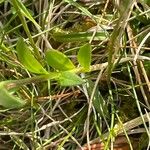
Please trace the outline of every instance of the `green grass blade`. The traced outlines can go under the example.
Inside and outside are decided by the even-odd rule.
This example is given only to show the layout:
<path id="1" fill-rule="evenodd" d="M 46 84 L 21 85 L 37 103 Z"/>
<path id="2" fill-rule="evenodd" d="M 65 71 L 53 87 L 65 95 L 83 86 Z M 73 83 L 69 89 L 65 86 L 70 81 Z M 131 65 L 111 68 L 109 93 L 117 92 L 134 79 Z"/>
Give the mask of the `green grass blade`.
<path id="1" fill-rule="evenodd" d="M 40 28 L 39 24 L 36 22 L 27 9 L 22 2 L 23 1 L 17 0 L 16 1 L 16 5 L 17 3 L 18 7 L 23 15 L 31 21 L 36 27 Z"/>
<path id="2" fill-rule="evenodd" d="M 87 10 L 87 9 L 83 7 L 79 4 L 73 0 L 63 0 L 66 2 L 76 7 L 77 8 L 86 15 L 94 20 L 93 18 L 95 17 Z"/>
<path id="3" fill-rule="evenodd" d="M 99 113 L 101 117 L 103 117 L 106 121 L 106 118 L 109 118 L 108 108 L 105 101 L 100 92 L 98 89 L 99 88 L 96 88 L 93 100 L 92 102 L 94 107 L 97 112 L 98 113 Z M 94 83 L 90 80 L 88 80 L 88 85 L 89 83 L 88 90 L 89 95 L 93 94 L 92 93 L 92 91 L 94 87 Z"/>

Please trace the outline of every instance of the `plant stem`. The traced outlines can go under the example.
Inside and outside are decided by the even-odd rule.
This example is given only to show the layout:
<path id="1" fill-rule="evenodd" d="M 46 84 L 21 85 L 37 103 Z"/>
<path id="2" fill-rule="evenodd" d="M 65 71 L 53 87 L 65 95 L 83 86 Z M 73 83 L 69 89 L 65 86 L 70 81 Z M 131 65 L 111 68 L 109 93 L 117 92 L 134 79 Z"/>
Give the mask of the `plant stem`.
<path id="1" fill-rule="evenodd" d="M 41 75 L 29 78 L 24 79 L 14 80 L 3 81 L 3 83 L 6 88 L 6 89 L 10 90 L 9 89 L 22 86 L 27 84 L 40 82 L 52 79 L 58 79 L 58 78 L 60 74 L 59 72 L 49 72 L 49 74 Z M 89 72 L 97 71 L 103 69 L 104 69 L 108 66 L 108 62 L 104 62 L 106 63 L 98 64 L 90 66 L 90 70 Z M 84 67 L 81 67 L 71 70 L 71 72 L 79 74 L 79 73 L 83 73 L 87 72 L 82 68 Z M 120 63 L 129 62 L 127 61 L 131 61 L 134 59 L 131 57 L 125 57 L 127 58 L 122 58 L 120 61 Z M 114 62 L 115 65 L 117 62 L 117 58 Z M 143 59 L 143 57 L 138 57 L 138 59 Z"/>
<path id="2" fill-rule="evenodd" d="M 55 79 L 59 77 L 60 73 L 55 72 L 51 72 L 51 73 L 43 75 L 33 77 L 24 79 L 16 80 L 4 81 L 4 85 L 7 90 L 9 90 L 13 88 L 19 87 L 27 84 L 40 82 L 45 81 L 49 79 Z"/>

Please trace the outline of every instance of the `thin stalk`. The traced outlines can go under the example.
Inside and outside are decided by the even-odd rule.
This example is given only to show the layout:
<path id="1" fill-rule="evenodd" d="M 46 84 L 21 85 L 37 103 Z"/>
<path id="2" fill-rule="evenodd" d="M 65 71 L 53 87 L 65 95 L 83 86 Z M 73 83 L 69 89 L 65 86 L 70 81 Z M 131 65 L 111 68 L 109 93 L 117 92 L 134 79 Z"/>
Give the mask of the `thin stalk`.
<path id="1" fill-rule="evenodd" d="M 19 87 L 27 84 L 40 82 L 45 81 L 49 79 L 55 79 L 59 77 L 60 73 L 54 72 L 52 73 L 51 73 L 44 75 L 37 76 L 29 78 L 17 80 L 13 80 L 3 81 L 3 83 L 6 89 L 9 90 L 13 88 Z"/>

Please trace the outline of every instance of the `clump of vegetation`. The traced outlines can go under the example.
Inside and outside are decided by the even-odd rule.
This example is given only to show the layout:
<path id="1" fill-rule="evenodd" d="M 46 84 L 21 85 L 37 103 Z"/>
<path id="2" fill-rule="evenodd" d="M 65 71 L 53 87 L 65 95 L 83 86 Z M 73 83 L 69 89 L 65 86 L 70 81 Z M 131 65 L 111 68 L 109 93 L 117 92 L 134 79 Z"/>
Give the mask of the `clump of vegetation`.
<path id="1" fill-rule="evenodd" d="M 50 0 L 39 1 L 19 0 L 0 0 L 0 89 L 0 105 L 1 109 L 0 114 L 0 149 L 31 149 L 42 150 L 55 149 L 60 150 L 64 149 L 69 150 L 81 149 L 86 150 L 96 148 L 108 150 L 111 146 L 115 148 L 141 149 L 149 149 L 150 132 L 149 132 L 150 112 L 150 56 L 149 48 L 150 32 L 150 4 L 148 0 L 130 1 L 132 0 L 114 1 L 114 2 L 107 0 L 100 1 L 96 0 Z"/>

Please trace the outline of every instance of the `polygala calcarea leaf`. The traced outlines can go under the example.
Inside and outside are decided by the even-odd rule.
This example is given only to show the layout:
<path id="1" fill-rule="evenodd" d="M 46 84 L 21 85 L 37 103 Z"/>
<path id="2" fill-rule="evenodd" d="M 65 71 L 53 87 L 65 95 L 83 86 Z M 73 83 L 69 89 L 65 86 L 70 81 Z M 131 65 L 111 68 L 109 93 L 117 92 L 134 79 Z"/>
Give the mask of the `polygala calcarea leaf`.
<path id="1" fill-rule="evenodd" d="M 91 57 L 91 45 L 88 43 L 80 47 L 77 57 L 78 61 L 82 67 L 83 67 L 85 71 L 90 71 Z"/>
<path id="2" fill-rule="evenodd" d="M 67 71 L 65 71 L 61 73 L 58 82 L 59 80 L 60 85 L 63 86 L 72 86 L 79 85 L 84 83 L 84 80 L 74 73 Z"/>
<path id="3" fill-rule="evenodd" d="M 23 41 L 23 38 L 20 38 L 17 43 L 17 44 L 16 48 L 19 61 L 23 64 L 26 69 L 33 73 L 40 74 L 47 74 L 47 72 L 42 66 L 36 59 L 33 54 L 32 54 L 30 49 L 28 45 Z"/>
<path id="4" fill-rule="evenodd" d="M 10 92 L 6 89 L 4 87 L 2 81 L 0 84 L 0 105 L 6 108 L 12 109 L 13 108 L 19 108 L 24 106 L 25 105 L 25 101 L 20 99 L 20 98 L 14 96 L 10 94 Z"/>
<path id="5" fill-rule="evenodd" d="M 61 71 L 65 71 L 70 70 L 75 68 L 75 67 L 71 61 L 67 56 L 60 52 L 56 50 L 50 50 L 46 52 L 45 57 L 46 55 L 46 60 L 49 65 L 55 69 Z"/>

